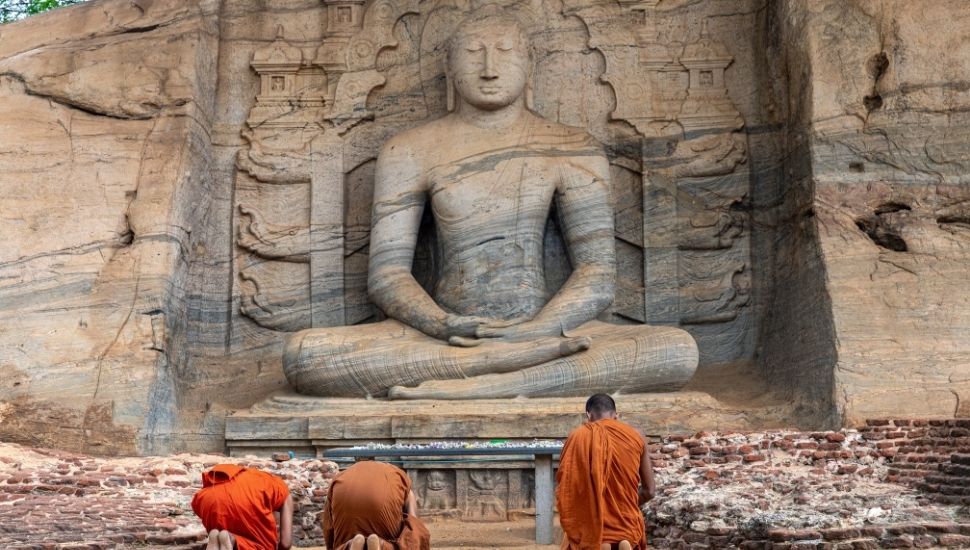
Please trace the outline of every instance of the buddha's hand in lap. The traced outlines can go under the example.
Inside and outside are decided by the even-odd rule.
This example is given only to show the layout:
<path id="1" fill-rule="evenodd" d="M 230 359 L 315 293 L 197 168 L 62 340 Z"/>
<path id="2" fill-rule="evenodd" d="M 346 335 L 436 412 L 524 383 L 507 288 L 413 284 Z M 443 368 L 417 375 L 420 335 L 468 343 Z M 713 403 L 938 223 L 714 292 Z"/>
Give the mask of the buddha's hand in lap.
<path id="1" fill-rule="evenodd" d="M 496 320 L 480 325 L 476 331 L 475 336 L 480 339 L 494 339 L 509 342 L 524 342 L 549 337 L 560 337 L 565 336 L 560 323 L 546 323 L 533 319 L 520 318 L 506 321 Z"/>
<path id="2" fill-rule="evenodd" d="M 492 320 L 485 317 L 448 314 L 443 321 L 444 328 L 443 332 L 450 343 L 453 339 L 470 338 L 475 338 L 479 327 L 486 325 Z M 452 344 L 456 346 L 461 344 Z"/>
<path id="3" fill-rule="evenodd" d="M 486 343 L 491 344 L 522 344 L 532 342 L 541 342 L 546 345 L 555 340 L 560 341 L 560 351 L 561 357 L 567 355 L 588 349 L 592 343 L 588 337 L 573 337 L 565 336 L 559 326 L 551 327 L 523 317 L 509 320 L 489 320 L 478 325 L 473 335 L 458 335 L 450 337 L 448 341 L 453 346 L 470 348 L 479 346 Z"/>

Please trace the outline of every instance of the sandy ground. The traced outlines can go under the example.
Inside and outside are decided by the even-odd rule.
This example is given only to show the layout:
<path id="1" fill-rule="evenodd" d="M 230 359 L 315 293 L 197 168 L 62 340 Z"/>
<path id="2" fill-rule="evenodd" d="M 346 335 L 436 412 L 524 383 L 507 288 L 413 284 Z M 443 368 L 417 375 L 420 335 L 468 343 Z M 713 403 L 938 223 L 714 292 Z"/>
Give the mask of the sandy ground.
<path id="1" fill-rule="evenodd" d="M 519 550 L 558 550 L 561 533 L 557 521 L 556 530 L 556 545 L 536 545 L 534 540 L 535 534 L 535 525 L 533 519 L 523 519 L 512 522 L 486 523 L 464 522 L 452 519 L 432 519 L 427 523 L 432 536 L 431 541 L 432 548 L 445 550 L 459 548 L 469 550 L 477 549 L 512 548 Z M 325 547 L 319 546 L 308 550 L 325 550 Z"/>

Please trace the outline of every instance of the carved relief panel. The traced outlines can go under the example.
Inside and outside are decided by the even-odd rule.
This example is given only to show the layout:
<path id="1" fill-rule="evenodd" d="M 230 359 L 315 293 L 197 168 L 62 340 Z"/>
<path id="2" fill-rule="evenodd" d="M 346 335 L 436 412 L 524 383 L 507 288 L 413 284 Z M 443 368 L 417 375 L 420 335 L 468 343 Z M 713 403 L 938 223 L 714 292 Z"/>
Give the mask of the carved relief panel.
<path id="1" fill-rule="evenodd" d="M 620 322 L 683 325 L 697 338 L 704 363 L 734 360 L 748 326 L 751 279 L 749 189 L 745 124 L 728 91 L 733 56 L 702 16 L 681 12 L 695 31 L 671 34 L 663 28 L 665 1 L 525 0 L 499 2 L 527 24 L 538 47 L 531 103 L 544 117 L 585 127 L 604 144 L 610 158 L 616 214 L 618 289 L 612 315 Z M 455 22 L 484 1 L 437 0 L 420 4 L 415 0 L 320 0 L 324 40 L 312 49 L 288 43 L 285 29 L 278 30 L 275 40 L 255 52 L 250 65 L 260 85 L 242 137 L 246 144 L 237 157 L 236 274 L 242 315 L 263 328 L 283 332 L 380 320 L 381 315 L 366 299 L 366 274 L 374 159 L 388 136 L 444 113 L 447 105 L 443 44 Z M 552 243 L 551 276 L 568 276 L 568 255 Z M 429 253 L 418 257 L 415 264 L 430 261 Z"/>
<path id="2" fill-rule="evenodd" d="M 460 518 L 470 521 L 507 521 L 512 513 L 518 512 L 527 514 L 535 507 L 534 490 L 534 470 L 530 468 L 501 468 L 479 469 L 464 466 L 455 468 L 429 469 L 409 469 L 407 474 L 411 477 L 420 512 L 423 517 L 440 516 Z"/>

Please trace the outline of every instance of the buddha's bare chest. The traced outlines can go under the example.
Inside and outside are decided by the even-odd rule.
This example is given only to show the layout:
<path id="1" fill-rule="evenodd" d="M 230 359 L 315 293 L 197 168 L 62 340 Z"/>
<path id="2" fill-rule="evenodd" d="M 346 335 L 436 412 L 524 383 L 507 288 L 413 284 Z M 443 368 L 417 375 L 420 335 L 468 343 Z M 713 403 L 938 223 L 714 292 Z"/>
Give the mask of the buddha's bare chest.
<path id="1" fill-rule="evenodd" d="M 453 226 L 481 226 L 498 225 L 509 219 L 516 219 L 520 223 L 532 220 L 544 224 L 560 177 L 554 166 L 542 158 L 510 155 L 510 158 L 474 158 L 439 166 L 429 172 L 428 181 L 432 208 L 438 225 Z"/>

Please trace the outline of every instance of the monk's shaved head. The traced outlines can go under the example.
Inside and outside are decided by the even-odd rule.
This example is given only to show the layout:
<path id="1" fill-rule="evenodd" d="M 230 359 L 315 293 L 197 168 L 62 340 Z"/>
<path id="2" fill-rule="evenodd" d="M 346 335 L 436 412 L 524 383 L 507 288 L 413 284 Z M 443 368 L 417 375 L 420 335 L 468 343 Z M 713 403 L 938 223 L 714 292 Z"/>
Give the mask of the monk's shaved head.
<path id="1" fill-rule="evenodd" d="M 612 397 L 606 394 L 594 394 L 587 400 L 585 409 L 590 420 L 594 421 L 606 418 L 616 418 L 616 404 Z"/>

